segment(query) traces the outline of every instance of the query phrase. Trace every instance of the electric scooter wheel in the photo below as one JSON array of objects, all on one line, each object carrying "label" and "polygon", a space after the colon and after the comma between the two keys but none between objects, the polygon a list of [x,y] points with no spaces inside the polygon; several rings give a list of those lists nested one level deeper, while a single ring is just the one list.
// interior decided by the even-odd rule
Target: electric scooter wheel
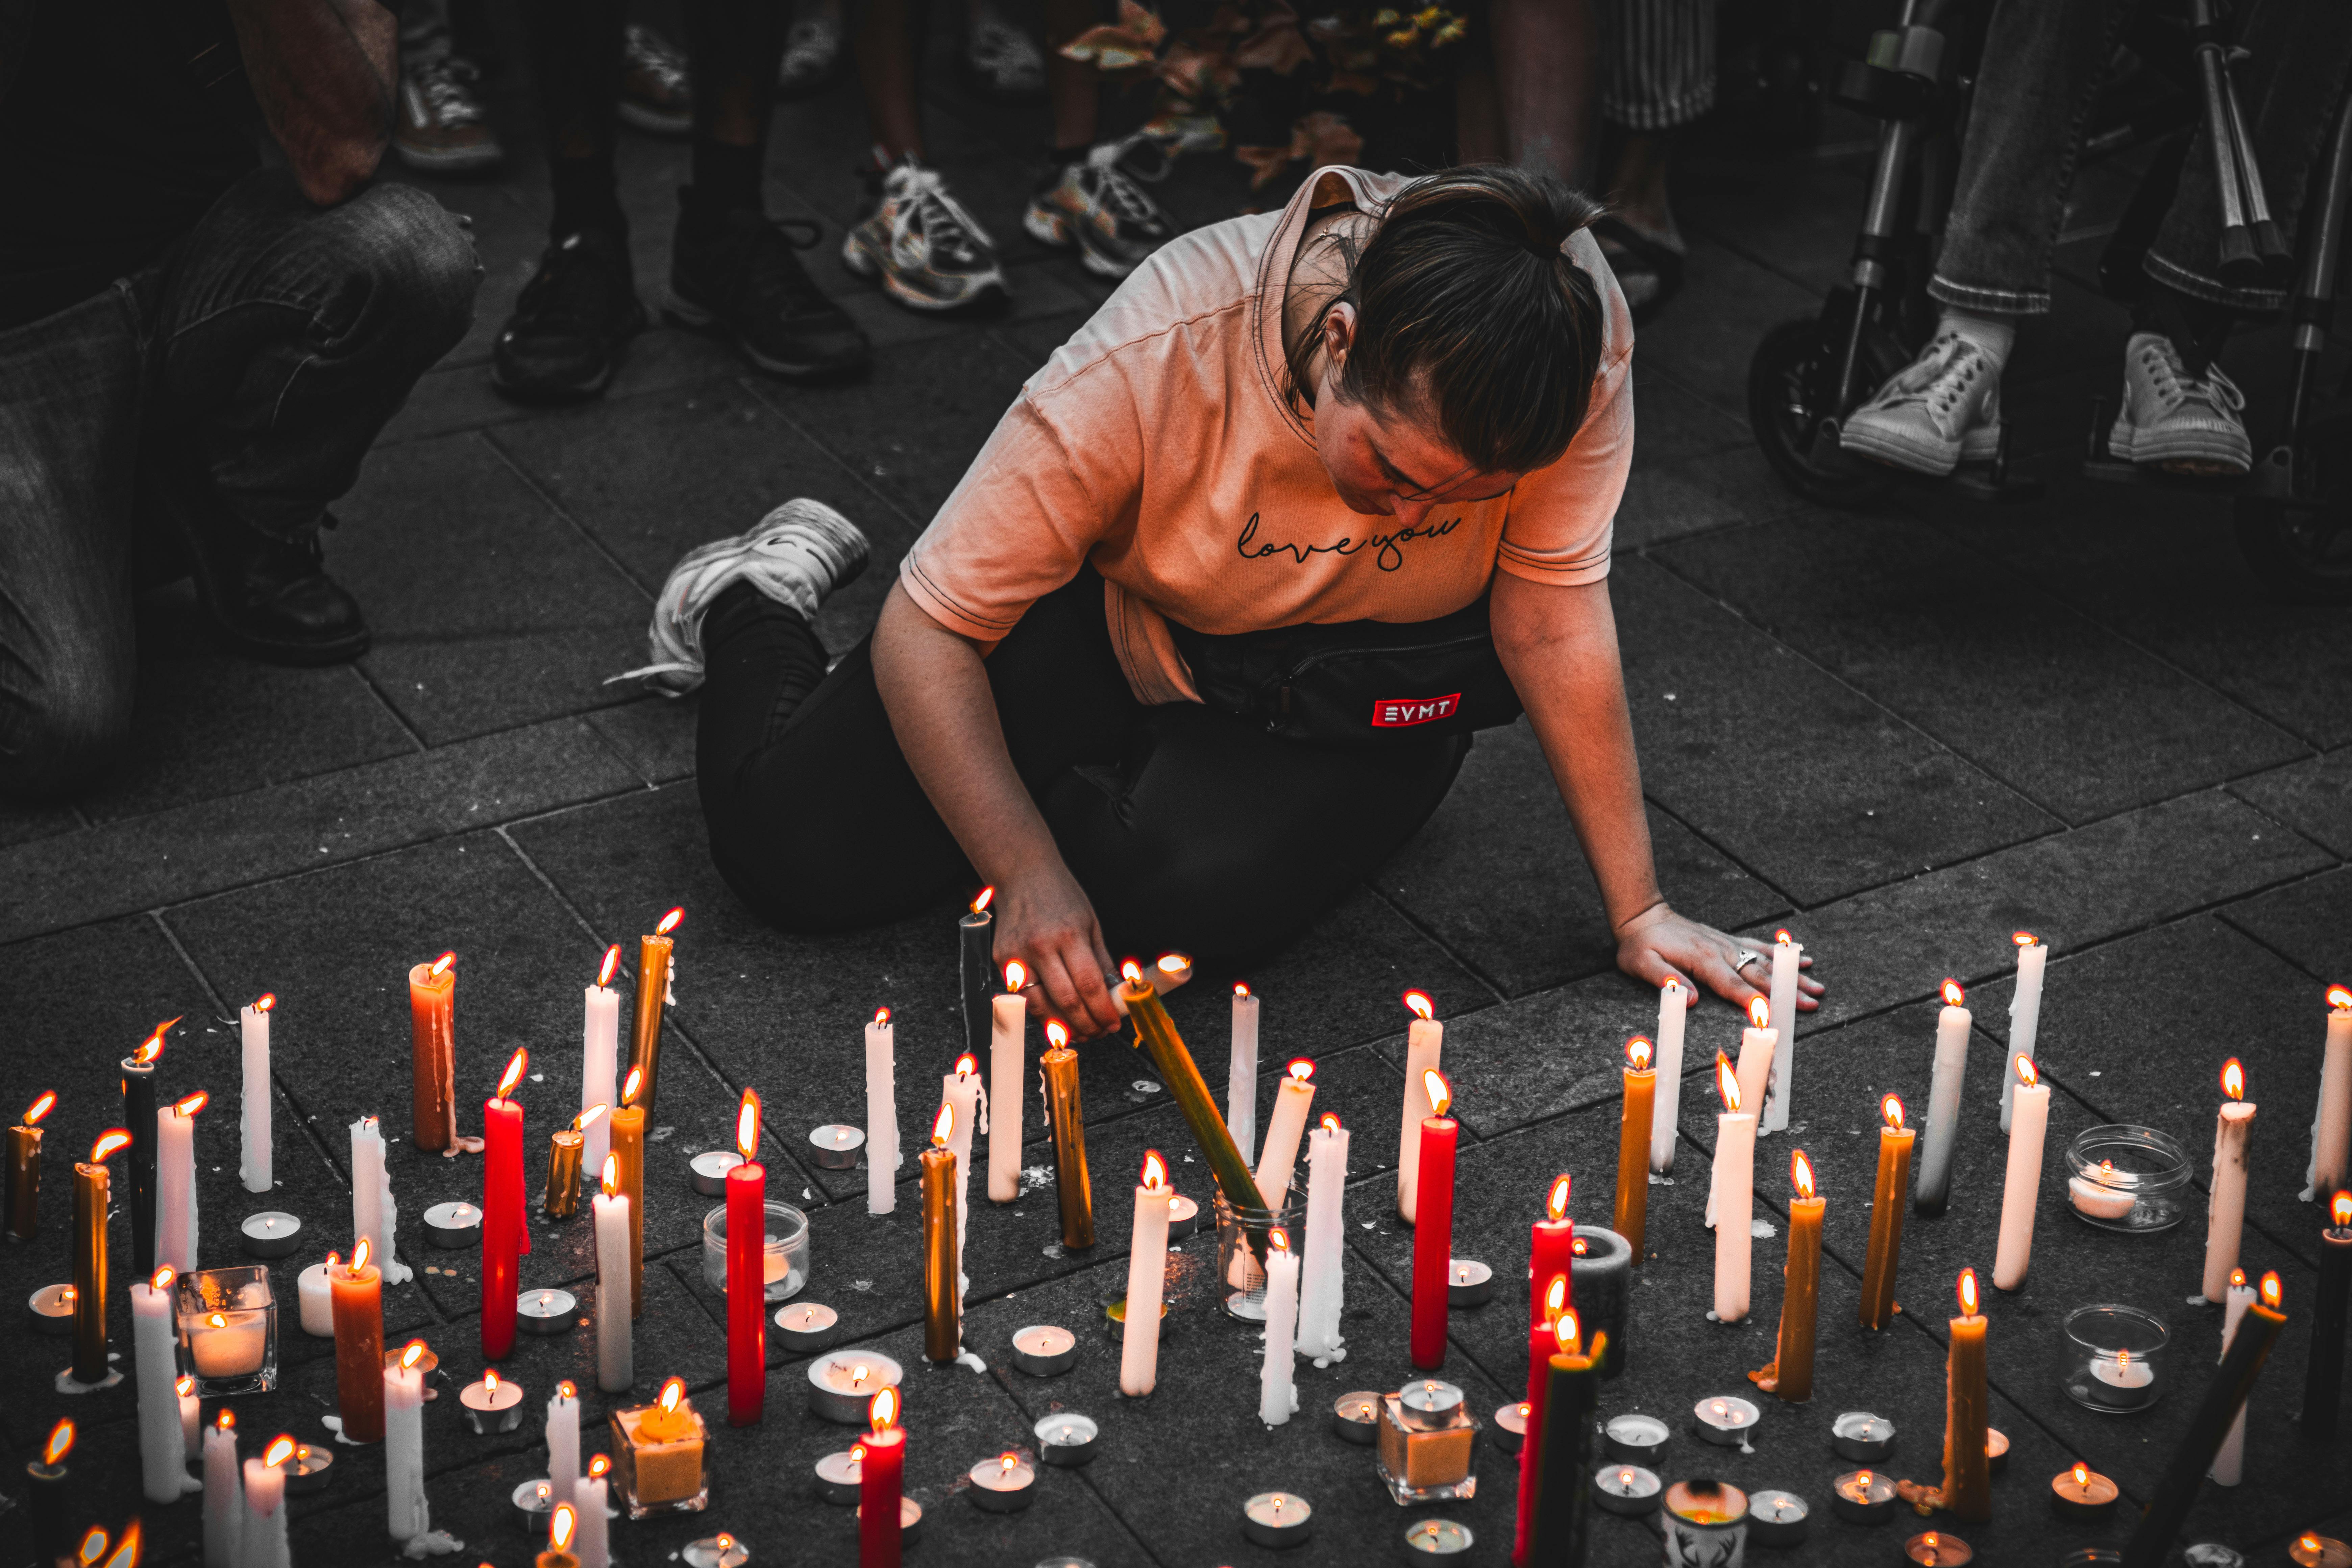
[{"label": "electric scooter wheel", "polygon": [[2259,580],[2275,595],[2289,602],[2325,605],[2352,604],[2352,410],[2326,416],[2307,429],[2300,448],[2317,469],[2309,500],[2285,502],[2257,496],[2242,496],[2237,502],[2235,526],[2242,553]]},{"label": "electric scooter wheel", "polygon": [[[1838,367],[1831,357],[1837,353],[1821,320],[1810,318],[1785,321],[1767,332],[1751,359],[1748,392],[1748,414],[1754,436],[1773,469],[1790,489],[1814,503],[1849,510],[1869,505],[1891,486],[1894,477],[1837,450],[1822,431],[1822,420],[1842,411],[1831,405]],[[1859,380],[1874,390],[1900,369],[1906,357],[1889,335],[1874,330],[1865,336]]]}]

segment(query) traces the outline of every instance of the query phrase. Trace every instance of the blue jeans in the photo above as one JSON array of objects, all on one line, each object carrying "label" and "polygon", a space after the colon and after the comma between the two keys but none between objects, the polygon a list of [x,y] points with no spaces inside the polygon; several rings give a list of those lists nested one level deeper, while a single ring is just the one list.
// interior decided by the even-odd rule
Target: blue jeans
[{"label": "blue jeans", "polygon": [[424,371],[458,342],[469,325],[479,268],[464,228],[428,195],[383,184],[337,207],[311,206],[282,171],[258,171],[237,183],[153,266],[65,310],[0,334],[0,794],[30,797],[65,792],[100,769],[128,736],[135,668],[133,533],[162,449],[194,457],[231,511],[259,531],[297,539],[355,481],[361,458]]}]

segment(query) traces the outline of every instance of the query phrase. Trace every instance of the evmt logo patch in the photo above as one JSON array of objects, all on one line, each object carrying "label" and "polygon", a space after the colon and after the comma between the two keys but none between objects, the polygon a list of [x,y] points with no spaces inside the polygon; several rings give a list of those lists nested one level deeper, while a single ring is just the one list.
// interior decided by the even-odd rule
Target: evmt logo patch
[{"label": "evmt logo patch", "polygon": [[1458,692],[1430,698],[1376,700],[1371,721],[1374,728],[1409,727],[1451,717],[1458,711],[1462,693]]}]

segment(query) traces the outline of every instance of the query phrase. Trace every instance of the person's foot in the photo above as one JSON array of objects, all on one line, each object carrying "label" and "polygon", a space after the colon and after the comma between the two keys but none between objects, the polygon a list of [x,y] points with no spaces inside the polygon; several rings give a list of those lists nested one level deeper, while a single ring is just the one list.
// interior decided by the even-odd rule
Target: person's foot
[{"label": "person's foot", "polygon": [[645,313],[637,298],[625,236],[587,228],[549,245],[537,272],[520,295],[514,312],[493,347],[492,384],[508,397],[525,402],[570,402],[601,395],[617,369],[627,340],[645,325]]},{"label": "person's foot", "polygon": [[789,100],[813,96],[832,85],[841,73],[845,58],[839,18],[816,14],[795,21],[789,31],[779,71],[779,96]]},{"label": "person's foot", "polygon": [[2242,475],[2251,468],[2251,444],[2242,421],[2243,395],[2218,365],[2209,365],[2203,376],[2190,374],[2170,338],[2144,331],[2128,339],[2125,354],[2125,384],[2120,409],[2109,434],[2109,450],[2115,457],[2181,473],[2214,476]]},{"label": "person's foot", "polygon": [[[685,326],[711,329],[730,338],[758,368],[789,377],[821,376],[852,370],[865,363],[871,350],[867,339],[848,315],[821,292],[797,257],[785,226],[753,210],[740,208],[717,222],[701,222],[682,212],[674,240],[670,281],[664,303],[665,315]],[[804,248],[818,239],[813,224]]]},{"label": "person's foot", "polygon": [[237,651],[271,663],[301,667],[343,663],[367,651],[371,635],[356,600],[324,573],[320,531],[335,521],[325,512],[289,540],[262,531],[231,511],[200,463],[184,453],[162,460],[151,489],[164,520],[184,544],[200,603],[223,642]]},{"label": "person's foot", "polygon": [[998,16],[992,9],[983,8],[971,25],[965,53],[966,69],[976,86],[991,95],[1006,99],[1036,97],[1045,91],[1045,59],[1038,46],[1026,32]]},{"label": "person's foot", "polygon": [[633,23],[625,28],[619,115],[624,121],[642,131],[663,135],[686,135],[692,129],[692,91],[687,59],[651,28]]},{"label": "person's foot", "polygon": [[1938,477],[1949,475],[1961,460],[1988,460],[1997,453],[2000,432],[1998,368],[1981,348],[1956,332],[1947,332],[1931,342],[1914,363],[1894,375],[1875,395],[1848,416],[1840,434],[1844,450],[1913,471]]},{"label": "person's foot", "polygon": [[[1129,152],[1149,139],[1139,135],[1092,148],[1083,157],[1051,171],[1026,209],[1023,226],[1033,237],[1051,246],[1078,246],[1085,268],[1103,277],[1124,278],[1172,235],[1165,216],[1135,182],[1139,175],[1124,166]],[[1139,177],[1164,177],[1167,164],[1163,155],[1158,173]]]},{"label": "person's foot", "polygon": [[870,543],[861,531],[840,512],[821,502],[803,497],[782,503],[745,533],[689,551],[673,568],[657,597],[648,634],[653,663],[612,679],[641,678],[670,696],[683,695],[702,684],[705,666],[700,636],[704,616],[720,592],[738,581],[748,581],[763,595],[812,621],[826,597],[863,572],[870,556]]},{"label": "person's foot", "polygon": [[870,211],[845,237],[841,256],[845,265],[860,277],[878,278],[890,297],[917,310],[945,310],[971,303],[992,290],[1004,292],[1005,286],[992,239],[948,192],[939,172],[921,164],[910,153],[891,169],[868,174]]},{"label": "person's foot", "polygon": [[478,74],[469,61],[452,56],[435,60],[403,63],[393,142],[395,153],[410,167],[431,173],[452,173],[487,169],[502,162],[503,150],[473,89]]}]

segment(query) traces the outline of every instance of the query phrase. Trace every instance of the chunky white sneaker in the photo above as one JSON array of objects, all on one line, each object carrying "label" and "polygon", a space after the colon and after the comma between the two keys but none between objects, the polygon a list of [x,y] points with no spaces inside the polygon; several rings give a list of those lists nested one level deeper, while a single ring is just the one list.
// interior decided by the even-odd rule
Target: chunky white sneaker
[{"label": "chunky white sneaker", "polygon": [[761,594],[811,619],[831,593],[855,579],[869,562],[870,543],[861,531],[843,514],[821,502],[803,497],[782,503],[745,533],[688,551],[674,567],[656,599],[648,633],[654,663],[613,678],[608,682],[642,678],[668,696],[681,696],[703,683],[705,664],[701,643],[702,620],[719,592],[739,580],[749,580]]},{"label": "chunky white sneaker", "polygon": [[1843,424],[1840,445],[1848,451],[1912,471],[1940,477],[1950,474],[1960,460],[1988,460],[1996,454],[2000,432],[1998,368],[1977,344],[1953,331],[1933,340],[1912,364],[1898,373]]},{"label": "chunky white sneaker", "polygon": [[2191,376],[2169,338],[2155,332],[2137,332],[2127,341],[2125,355],[2125,387],[2117,417],[2108,435],[2113,456],[2177,472],[2212,475],[2244,475],[2251,466],[2251,444],[2240,415],[2244,404],[2243,395],[2217,365],[2209,365],[2205,377]]},{"label": "chunky white sneaker", "polygon": [[1056,247],[1077,246],[1086,268],[1101,276],[1122,279],[1171,236],[1172,229],[1162,213],[1136,181],[1164,178],[1170,163],[1164,155],[1159,158],[1156,174],[1140,164],[1129,166],[1129,154],[1140,145],[1159,146],[1139,133],[1118,142],[1099,144],[1061,168],[1058,180],[1034,195],[1024,216],[1024,230],[1042,243]]},{"label": "chunky white sneaker", "polygon": [[843,263],[859,277],[879,278],[888,294],[901,304],[919,310],[946,310],[971,303],[992,290],[1003,291],[1005,286],[995,247],[986,231],[948,192],[940,173],[907,155],[894,167],[869,176],[871,211],[844,237]]}]

